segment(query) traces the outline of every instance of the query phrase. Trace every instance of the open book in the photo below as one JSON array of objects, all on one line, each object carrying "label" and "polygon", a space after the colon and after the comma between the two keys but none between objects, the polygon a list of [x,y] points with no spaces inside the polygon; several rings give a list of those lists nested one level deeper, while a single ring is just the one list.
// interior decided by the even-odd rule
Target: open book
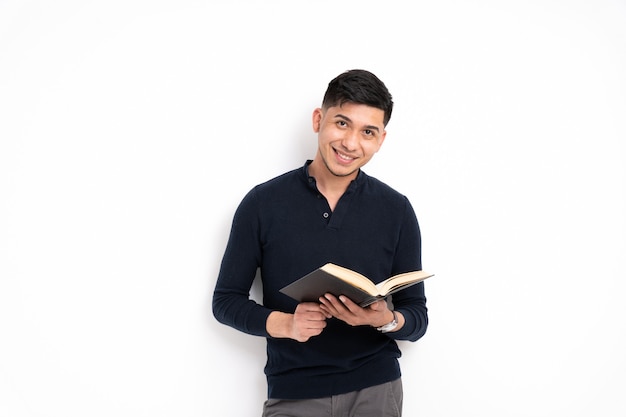
[{"label": "open book", "polygon": [[300,302],[310,301],[317,302],[326,292],[337,296],[344,295],[362,307],[366,306],[386,297],[391,294],[427,279],[434,275],[421,270],[404,273],[393,276],[377,284],[358,272],[332,263],[328,263],[315,270],[281,289],[280,291]]}]

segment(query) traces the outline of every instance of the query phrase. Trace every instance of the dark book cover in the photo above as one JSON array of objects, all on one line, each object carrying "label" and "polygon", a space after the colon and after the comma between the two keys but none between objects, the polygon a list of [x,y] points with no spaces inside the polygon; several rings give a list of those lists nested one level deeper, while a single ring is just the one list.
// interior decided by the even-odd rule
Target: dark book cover
[{"label": "dark book cover", "polygon": [[336,296],[343,295],[349,298],[354,302],[364,307],[384,297],[380,295],[375,296],[368,293],[321,269],[317,269],[303,277],[284,287],[280,291],[284,294],[289,296],[299,302],[319,302],[319,298],[325,294],[330,293]]}]

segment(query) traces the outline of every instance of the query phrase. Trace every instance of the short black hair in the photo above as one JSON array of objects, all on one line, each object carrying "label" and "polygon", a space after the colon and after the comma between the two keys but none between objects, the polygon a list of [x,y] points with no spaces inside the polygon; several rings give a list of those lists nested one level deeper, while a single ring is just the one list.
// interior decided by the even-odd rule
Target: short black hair
[{"label": "short black hair", "polygon": [[392,97],[384,83],[372,73],[368,71],[359,69],[353,69],[345,72],[333,79],[329,84],[323,99],[322,106],[324,109],[335,106],[340,106],[347,102],[358,104],[363,104],[380,109],[384,111],[384,116],[383,123],[386,126],[390,119],[393,108],[393,102]]}]

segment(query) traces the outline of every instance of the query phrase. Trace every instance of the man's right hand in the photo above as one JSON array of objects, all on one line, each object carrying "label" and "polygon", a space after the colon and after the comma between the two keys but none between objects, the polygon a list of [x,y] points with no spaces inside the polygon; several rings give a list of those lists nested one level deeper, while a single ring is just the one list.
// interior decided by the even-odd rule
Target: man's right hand
[{"label": "man's right hand", "polygon": [[318,303],[306,302],[298,305],[293,314],[286,313],[275,311],[269,315],[266,325],[267,330],[270,336],[278,338],[290,338],[304,343],[312,337],[320,334],[326,326],[326,321],[329,317],[323,312]]}]

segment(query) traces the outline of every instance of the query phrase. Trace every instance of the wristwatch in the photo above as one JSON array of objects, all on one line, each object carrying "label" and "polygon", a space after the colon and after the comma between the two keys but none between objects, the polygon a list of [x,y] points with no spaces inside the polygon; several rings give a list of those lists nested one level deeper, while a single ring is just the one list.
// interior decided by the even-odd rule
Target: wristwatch
[{"label": "wristwatch", "polygon": [[377,330],[382,332],[384,333],[389,332],[393,330],[398,326],[398,322],[396,313],[393,309],[392,311],[393,317],[392,321],[382,326],[377,328]]}]

